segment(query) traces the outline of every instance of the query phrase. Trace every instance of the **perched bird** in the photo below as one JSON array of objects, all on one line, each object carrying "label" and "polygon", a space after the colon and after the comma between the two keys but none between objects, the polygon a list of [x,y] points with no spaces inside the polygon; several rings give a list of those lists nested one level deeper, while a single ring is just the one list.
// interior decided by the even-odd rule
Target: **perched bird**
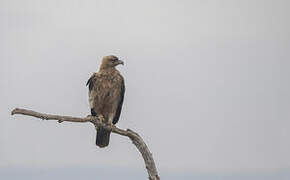
[{"label": "perched bird", "polygon": [[[118,59],[116,56],[111,55],[109,56],[105,56],[102,61],[101,65],[98,72],[92,75],[87,82],[87,86],[89,86],[89,102],[91,110],[91,116],[97,116],[99,120],[111,126],[117,123],[119,119],[122,107],[124,96],[125,90],[124,79],[120,73],[115,67],[120,64],[124,65],[124,62]],[[106,130],[102,127],[98,127],[97,130],[96,145],[102,148],[108,146],[110,138],[111,131]]]}]

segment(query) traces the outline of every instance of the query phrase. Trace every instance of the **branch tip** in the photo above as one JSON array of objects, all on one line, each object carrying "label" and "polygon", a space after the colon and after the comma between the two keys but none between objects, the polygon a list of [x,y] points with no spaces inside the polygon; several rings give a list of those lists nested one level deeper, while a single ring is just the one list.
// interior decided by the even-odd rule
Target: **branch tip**
[{"label": "branch tip", "polygon": [[11,111],[11,115],[13,115],[17,113],[15,112],[19,109],[17,108],[16,108]]}]

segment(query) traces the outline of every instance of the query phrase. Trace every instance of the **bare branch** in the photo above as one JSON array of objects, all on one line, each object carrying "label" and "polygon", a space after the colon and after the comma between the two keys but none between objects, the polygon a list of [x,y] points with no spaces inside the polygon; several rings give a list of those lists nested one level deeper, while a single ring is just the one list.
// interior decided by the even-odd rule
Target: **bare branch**
[{"label": "bare branch", "polygon": [[148,175],[149,175],[149,180],[160,180],[155,164],[152,154],[149,150],[149,149],[139,134],[129,129],[125,130],[118,128],[114,126],[109,126],[100,122],[96,117],[90,116],[83,118],[68,116],[53,115],[49,114],[41,113],[35,111],[24,109],[15,108],[11,113],[11,115],[17,114],[21,114],[24,115],[31,116],[45,120],[58,120],[59,123],[66,121],[69,122],[82,122],[80,123],[88,122],[93,123],[96,127],[101,126],[107,130],[109,130],[117,134],[128,137],[136,147],[141,154],[144,160]]}]

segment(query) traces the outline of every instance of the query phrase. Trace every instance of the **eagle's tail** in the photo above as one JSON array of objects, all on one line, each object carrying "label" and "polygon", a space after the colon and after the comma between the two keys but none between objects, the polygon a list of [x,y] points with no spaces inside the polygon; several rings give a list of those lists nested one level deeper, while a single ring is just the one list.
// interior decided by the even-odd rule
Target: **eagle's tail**
[{"label": "eagle's tail", "polygon": [[110,137],[110,135],[111,131],[106,130],[102,127],[98,127],[97,130],[96,145],[100,147],[101,148],[105,147],[109,145]]}]

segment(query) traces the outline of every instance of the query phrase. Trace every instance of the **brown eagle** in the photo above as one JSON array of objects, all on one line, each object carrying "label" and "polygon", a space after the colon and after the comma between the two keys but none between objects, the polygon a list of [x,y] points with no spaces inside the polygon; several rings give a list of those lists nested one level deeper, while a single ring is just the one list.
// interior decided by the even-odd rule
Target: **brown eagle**
[{"label": "brown eagle", "polygon": [[[115,67],[120,64],[124,65],[123,61],[119,60],[116,56],[111,55],[103,57],[102,63],[100,67],[98,72],[92,75],[87,82],[87,84],[89,87],[89,100],[91,111],[91,116],[97,116],[99,120],[107,124],[112,126],[112,125],[117,123],[119,119],[122,107],[124,96],[125,90],[124,79],[120,73]],[[102,127],[98,127],[97,130],[96,145],[100,147],[105,147],[109,145],[110,135],[111,131],[106,130]]]}]

